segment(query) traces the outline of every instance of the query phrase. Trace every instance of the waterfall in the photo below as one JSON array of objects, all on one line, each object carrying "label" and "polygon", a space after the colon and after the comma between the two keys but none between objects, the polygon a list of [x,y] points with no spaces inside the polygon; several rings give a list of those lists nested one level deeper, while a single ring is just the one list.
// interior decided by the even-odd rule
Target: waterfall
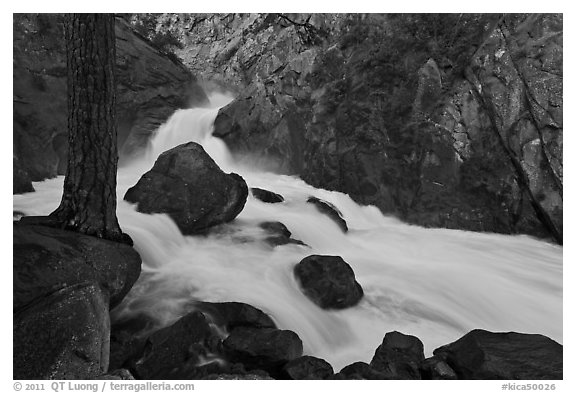
[{"label": "waterfall", "polygon": [[[280,328],[293,330],[302,338],[305,353],[326,359],[337,370],[356,361],[369,362],[386,332],[395,330],[420,337],[428,357],[436,347],[453,341],[474,328],[544,334],[562,343],[562,247],[525,236],[514,236],[441,229],[427,229],[402,223],[394,218],[385,216],[374,206],[359,206],[346,194],[314,188],[297,177],[280,175],[241,166],[234,162],[224,143],[211,135],[218,108],[231,99],[223,95],[211,96],[213,108],[197,108],[177,111],[156,133],[144,159],[118,170],[118,216],[121,227],[131,236],[143,260],[143,272],[137,284],[116,312],[123,315],[142,312],[154,317],[160,326],[170,324],[190,310],[191,300],[244,302],[259,308],[271,316]],[[224,170],[239,173],[251,187],[261,187],[283,195],[285,203],[266,204],[250,196],[242,213],[232,222],[206,236],[183,236],[167,214],[138,214],[134,206],[122,200],[125,193],[153,163],[161,152],[187,141],[199,142]],[[324,311],[301,294],[292,272],[294,265],[310,254],[339,255],[351,265],[365,293],[363,300],[355,307],[338,311]],[[13,196],[14,209],[30,215],[48,214],[59,205],[64,177],[34,183],[36,192]],[[264,221],[281,221],[292,233],[292,237],[306,243],[309,247],[293,244],[273,248],[264,241],[267,234],[257,225]],[[333,221],[320,213],[306,201],[309,196],[315,196],[338,206],[351,229],[344,235]]]}]

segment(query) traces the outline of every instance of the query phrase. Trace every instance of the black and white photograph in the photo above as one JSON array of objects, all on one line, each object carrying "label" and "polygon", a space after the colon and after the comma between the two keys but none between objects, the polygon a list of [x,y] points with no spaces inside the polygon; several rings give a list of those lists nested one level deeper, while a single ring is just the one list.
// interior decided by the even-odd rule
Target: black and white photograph
[{"label": "black and white photograph", "polygon": [[13,13],[13,210],[12,328],[11,379],[6,391],[216,390],[219,382],[200,385],[209,380],[250,380],[255,389],[276,389],[265,380],[326,380],[372,380],[369,391],[384,391],[392,381],[443,380],[442,387],[462,381],[500,380],[485,391],[528,390],[561,391],[563,373],[564,280],[563,247],[563,13],[447,12],[361,12],[199,13],[192,4],[179,7],[192,13]]}]

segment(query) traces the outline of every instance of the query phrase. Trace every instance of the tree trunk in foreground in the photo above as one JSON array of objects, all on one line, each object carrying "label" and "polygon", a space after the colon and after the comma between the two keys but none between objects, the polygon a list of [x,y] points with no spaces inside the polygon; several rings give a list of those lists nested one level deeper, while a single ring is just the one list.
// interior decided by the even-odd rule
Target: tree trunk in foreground
[{"label": "tree trunk in foreground", "polygon": [[116,92],[114,71],[116,54],[114,25],[115,19],[113,14],[71,14],[66,16],[65,23],[68,81],[68,124],[69,140],[68,163],[61,205],[50,215],[64,228],[89,235],[116,241],[127,241],[127,236],[122,234],[116,215],[116,177],[118,157],[117,148],[117,129],[115,108]]}]

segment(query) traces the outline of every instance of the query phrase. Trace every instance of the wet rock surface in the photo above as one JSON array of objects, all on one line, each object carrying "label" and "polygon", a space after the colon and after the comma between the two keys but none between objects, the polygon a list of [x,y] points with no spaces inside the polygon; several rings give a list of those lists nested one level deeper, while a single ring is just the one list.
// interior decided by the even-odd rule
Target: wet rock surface
[{"label": "wet rock surface", "polygon": [[209,322],[202,313],[194,312],[183,317],[173,324],[154,333],[144,340],[141,353],[129,360],[126,365],[138,379],[195,379],[200,376],[222,371],[218,363],[208,362],[209,357],[218,352],[219,337],[211,328]]},{"label": "wet rock surface", "polygon": [[322,380],[331,378],[334,374],[333,368],[329,363],[322,359],[311,356],[303,356],[301,357],[290,361],[283,367],[283,371],[288,379],[297,380]]},{"label": "wet rock surface", "polygon": [[563,379],[563,346],[545,336],[533,334],[509,333],[496,333],[478,329],[472,331],[453,343],[441,347],[434,350],[434,355],[443,360],[455,371],[459,379],[504,379],[513,380],[517,379],[550,380]]},{"label": "wet rock surface", "polygon": [[302,356],[303,346],[302,342],[298,336],[292,331],[267,328],[256,328],[240,327],[233,330],[223,343],[224,350],[228,359],[232,361],[244,364],[247,369],[263,369],[271,373],[273,376],[278,374],[283,366],[289,361]]},{"label": "wet rock surface", "polygon": [[18,379],[91,379],[107,371],[109,365],[110,323],[109,309],[118,304],[128,292],[139,276],[141,260],[137,252],[130,246],[72,232],[41,226],[14,223],[13,228],[13,252],[14,377]]},{"label": "wet rock surface", "polygon": [[435,356],[425,359],[420,366],[420,370],[422,379],[431,380],[454,380],[458,378],[454,371],[446,362]]},{"label": "wet rock surface", "polygon": [[279,246],[288,244],[307,245],[301,241],[291,238],[292,234],[285,225],[280,222],[274,221],[276,222],[264,222],[258,225],[263,229],[270,235],[264,240],[269,244],[273,246]]},{"label": "wet rock surface", "polygon": [[394,377],[384,373],[378,371],[373,368],[368,364],[364,362],[356,362],[343,368],[339,373],[335,374],[332,379],[341,380],[384,380],[395,379]]},{"label": "wet rock surface", "polygon": [[131,187],[125,194],[124,199],[129,202],[137,204],[137,210],[144,213],[166,213],[174,220],[183,234],[188,235],[202,232],[211,227],[231,221],[243,210],[248,194],[248,189],[244,180],[237,174],[225,174],[199,144],[191,142],[171,149],[161,154],[150,171],[144,174],[135,186]]},{"label": "wet rock surface", "polygon": [[423,344],[417,337],[403,334],[395,331],[386,334],[381,345],[377,349],[370,365],[374,369],[385,374],[393,376],[397,379],[421,379],[419,366],[424,360],[424,355]]},{"label": "wet rock surface", "polygon": [[87,283],[94,284],[102,289],[111,307],[117,306],[128,292],[139,276],[141,267],[141,258],[132,247],[122,244],[76,233],[42,226],[13,223],[13,271],[14,277],[13,296],[13,306],[15,314],[35,302],[59,290]]},{"label": "wet rock surface", "polygon": [[255,198],[263,202],[268,203],[279,203],[284,201],[284,198],[279,194],[277,194],[271,191],[259,188],[251,187],[250,191]]},{"label": "wet rock surface", "polygon": [[195,302],[194,308],[210,316],[210,320],[219,326],[223,327],[228,331],[238,327],[271,328],[277,328],[272,319],[266,314],[260,310],[248,304],[236,302],[213,303],[205,302]]},{"label": "wet rock surface", "polygon": [[347,224],[343,217],[342,213],[332,204],[328,202],[315,197],[309,197],[307,202],[315,206],[321,213],[326,215],[335,222],[338,226],[343,232],[347,232],[348,228]]},{"label": "wet rock surface", "polygon": [[15,379],[92,379],[108,369],[110,322],[106,297],[97,285],[85,283],[63,288],[39,299],[14,315],[13,335],[14,351],[13,375]]},{"label": "wet rock surface", "polygon": [[330,309],[341,309],[350,307],[355,305],[360,301],[363,296],[363,290],[359,283],[355,280],[355,276],[352,269],[341,257],[337,256],[312,255],[305,258],[295,266],[294,273],[305,295],[321,308]]}]

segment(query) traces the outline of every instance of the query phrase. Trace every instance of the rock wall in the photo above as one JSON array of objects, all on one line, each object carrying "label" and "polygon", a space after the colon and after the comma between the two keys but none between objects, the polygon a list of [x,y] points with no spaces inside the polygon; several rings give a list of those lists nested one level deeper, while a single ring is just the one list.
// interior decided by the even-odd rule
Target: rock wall
[{"label": "rock wall", "polygon": [[[359,203],[374,204],[384,212],[420,225],[506,233],[525,233],[562,242],[562,15],[509,15],[481,24],[485,30],[476,43],[464,41],[451,58],[438,49],[413,45],[411,36],[396,31],[397,16],[320,14],[310,16],[289,14],[251,14],[201,15],[164,17],[165,27],[177,32],[186,46],[179,54],[190,68],[237,91],[238,99],[220,111],[215,123],[215,134],[224,139],[237,156],[284,173],[294,173],[315,186],[347,192]],[[471,22],[464,29],[473,30]]]},{"label": "rock wall", "polygon": [[[32,181],[38,181],[58,175],[65,174],[67,162],[67,115],[66,56],[61,15],[43,14],[14,14],[14,60],[13,64],[14,98],[14,161],[19,163],[20,170],[14,172],[14,184],[20,184],[27,174]],[[134,155],[145,145],[150,134],[178,108],[207,103],[207,97],[193,75],[181,64],[155,49],[145,40],[136,34],[122,18],[116,18],[117,58],[116,62],[118,139],[119,152],[121,159]],[[21,188],[15,187],[14,192]]]}]

